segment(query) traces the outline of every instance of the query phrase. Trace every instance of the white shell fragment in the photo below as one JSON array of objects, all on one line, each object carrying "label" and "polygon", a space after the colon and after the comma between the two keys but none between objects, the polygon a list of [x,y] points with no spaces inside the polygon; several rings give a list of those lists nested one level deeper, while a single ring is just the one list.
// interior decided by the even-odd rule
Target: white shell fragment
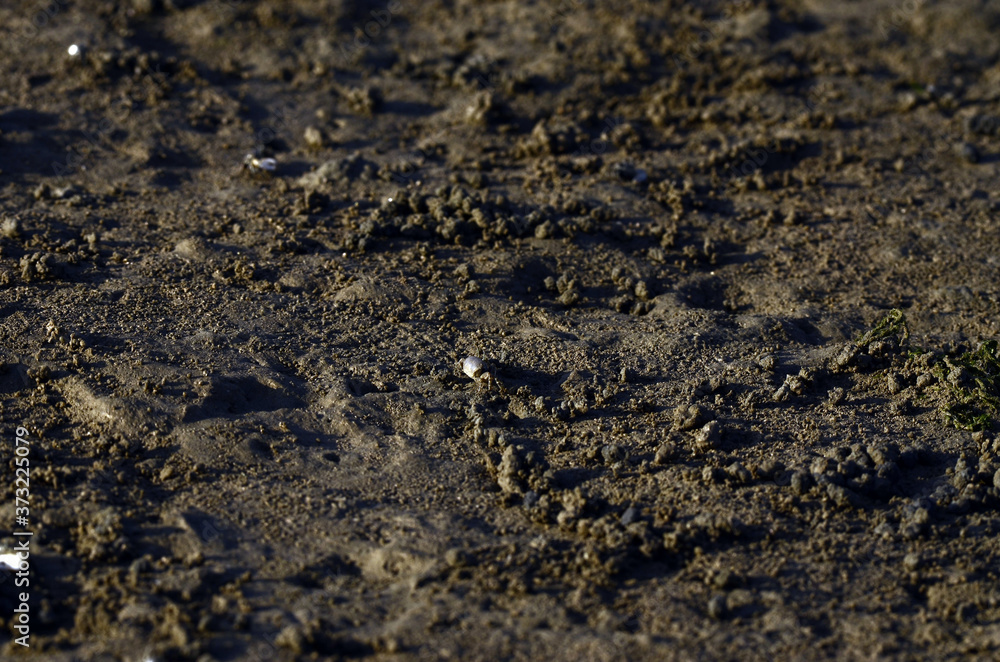
[{"label": "white shell fragment", "polygon": [[14,570],[18,570],[20,563],[20,558],[15,553],[4,553],[0,555],[0,569]]},{"label": "white shell fragment", "polygon": [[252,152],[245,156],[243,164],[244,169],[252,173],[260,173],[261,171],[274,172],[277,167],[277,161],[273,158],[257,158]]},{"label": "white shell fragment", "polygon": [[464,373],[472,379],[478,379],[483,372],[484,366],[482,360],[474,356],[469,356],[462,360],[461,365]]}]

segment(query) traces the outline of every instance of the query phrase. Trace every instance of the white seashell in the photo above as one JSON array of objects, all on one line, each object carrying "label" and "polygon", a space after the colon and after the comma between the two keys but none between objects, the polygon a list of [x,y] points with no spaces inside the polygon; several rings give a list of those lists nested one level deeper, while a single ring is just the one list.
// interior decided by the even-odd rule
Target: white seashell
[{"label": "white seashell", "polygon": [[474,356],[469,356],[462,360],[461,365],[464,373],[471,378],[476,379],[481,375],[484,368],[482,360]]},{"label": "white seashell", "polygon": [[277,161],[273,158],[257,158],[252,152],[245,156],[243,163],[243,168],[252,173],[260,173],[261,171],[274,172],[277,167]]},{"label": "white seashell", "polygon": [[7,569],[13,571],[18,570],[20,563],[20,559],[17,554],[11,553],[0,554],[0,568]]}]

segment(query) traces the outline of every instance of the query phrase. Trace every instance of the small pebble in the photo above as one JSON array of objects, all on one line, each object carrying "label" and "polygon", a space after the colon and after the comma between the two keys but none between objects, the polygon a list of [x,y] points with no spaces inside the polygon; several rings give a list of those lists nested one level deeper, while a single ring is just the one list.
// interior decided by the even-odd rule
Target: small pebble
[{"label": "small pebble", "polygon": [[627,454],[621,446],[617,444],[607,444],[602,447],[601,452],[603,458],[606,464],[610,465],[625,460],[627,456]]},{"label": "small pebble", "polygon": [[970,117],[966,121],[966,130],[975,133],[983,135],[1000,135],[1000,116],[992,115],[982,115],[978,114]]},{"label": "small pebble", "polygon": [[773,354],[764,354],[757,359],[758,365],[763,369],[769,371],[773,371],[776,365],[776,360]]},{"label": "small pebble", "polygon": [[708,450],[717,448],[721,439],[722,429],[718,421],[711,421],[707,423],[694,434],[694,446],[700,450]]},{"label": "small pebble", "polygon": [[808,473],[801,471],[795,471],[792,475],[790,481],[790,486],[794,494],[803,495],[809,491],[812,486],[812,479]]},{"label": "small pebble", "polygon": [[8,238],[15,238],[19,236],[20,232],[18,218],[6,217],[0,224],[0,236]]},{"label": "small pebble", "polygon": [[618,163],[613,166],[613,172],[620,180],[625,181],[634,180],[637,174],[636,169],[632,164],[624,162]]},{"label": "small pebble", "polygon": [[287,649],[296,654],[301,654],[305,647],[306,641],[306,637],[301,626],[289,624],[274,638],[277,645]]},{"label": "small pebble", "polygon": [[905,111],[911,110],[918,104],[919,100],[918,96],[912,91],[903,92],[899,97],[900,108]]},{"label": "small pebble", "polygon": [[737,483],[744,484],[749,484],[752,480],[752,476],[749,470],[741,463],[737,461],[726,467],[725,471],[731,480]]},{"label": "small pebble", "polygon": [[980,155],[975,146],[966,142],[956,144],[955,149],[959,157],[969,163],[978,163],[980,160]]},{"label": "small pebble", "polygon": [[570,307],[576,304],[580,299],[580,295],[578,291],[574,289],[568,289],[557,297],[557,301],[565,307]]},{"label": "small pebble", "polygon": [[555,226],[551,221],[547,220],[536,226],[534,234],[537,239],[551,239],[555,234]]},{"label": "small pebble", "polygon": [[656,451],[653,464],[662,465],[668,464],[675,456],[677,452],[676,444],[669,442],[664,442]]},{"label": "small pebble", "polygon": [[464,551],[458,548],[449,548],[445,554],[445,563],[450,567],[455,568],[462,567],[468,564],[470,560],[468,554]]},{"label": "small pebble", "polygon": [[828,403],[833,406],[837,406],[843,402],[845,395],[845,390],[841,387],[835,387],[829,391],[827,395]]},{"label": "small pebble", "polygon": [[621,518],[621,522],[622,526],[627,526],[639,520],[640,513],[638,509],[634,506],[630,506],[625,512]]},{"label": "small pebble", "polygon": [[889,463],[894,463],[899,457],[899,452],[895,444],[890,444],[882,442],[878,442],[867,445],[866,452],[877,467]]},{"label": "small pebble", "polygon": [[714,587],[721,590],[726,590],[734,588],[740,583],[740,579],[737,574],[728,569],[723,569],[711,576],[711,582]]},{"label": "small pebble", "polygon": [[320,130],[313,126],[308,126],[304,132],[304,138],[306,145],[313,149],[318,149],[324,146],[324,139]]},{"label": "small pebble", "polygon": [[690,404],[692,405],[683,405],[675,409],[673,417],[673,429],[679,431],[690,430],[700,426],[706,421],[713,418],[711,412],[699,405]]},{"label": "small pebble", "polygon": [[714,595],[709,601],[707,609],[710,617],[719,620],[724,619],[728,614],[728,609],[726,595]]},{"label": "small pebble", "polygon": [[780,461],[769,458],[763,461],[759,466],[757,471],[759,476],[763,479],[768,480],[776,480],[785,469],[784,464]]},{"label": "small pebble", "polygon": [[705,466],[702,470],[702,481],[709,485],[723,482],[725,475],[722,469],[717,467]]}]

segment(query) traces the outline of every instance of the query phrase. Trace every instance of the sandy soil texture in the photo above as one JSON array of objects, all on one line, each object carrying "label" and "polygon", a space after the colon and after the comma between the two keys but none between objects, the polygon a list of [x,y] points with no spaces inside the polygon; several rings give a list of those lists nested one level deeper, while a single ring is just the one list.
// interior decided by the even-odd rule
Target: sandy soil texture
[{"label": "sandy soil texture", "polygon": [[[970,0],[660,2],[408,0],[42,0],[2,3],[0,66],[0,460],[0,560],[32,533],[28,573],[0,570],[0,657],[57,660],[381,660],[996,659],[1000,652],[1000,315],[1000,4]],[[16,642],[27,617],[31,649]]]}]

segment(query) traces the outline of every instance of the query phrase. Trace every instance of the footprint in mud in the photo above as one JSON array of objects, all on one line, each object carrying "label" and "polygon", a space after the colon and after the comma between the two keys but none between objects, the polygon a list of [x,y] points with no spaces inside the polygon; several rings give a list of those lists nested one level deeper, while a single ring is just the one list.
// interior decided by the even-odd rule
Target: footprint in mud
[{"label": "footprint in mud", "polygon": [[184,417],[185,423],[203,419],[243,415],[254,412],[269,412],[281,409],[290,409],[300,407],[303,403],[296,386],[282,383],[277,376],[238,375],[214,377],[210,378],[201,401],[197,404],[187,408]]}]

